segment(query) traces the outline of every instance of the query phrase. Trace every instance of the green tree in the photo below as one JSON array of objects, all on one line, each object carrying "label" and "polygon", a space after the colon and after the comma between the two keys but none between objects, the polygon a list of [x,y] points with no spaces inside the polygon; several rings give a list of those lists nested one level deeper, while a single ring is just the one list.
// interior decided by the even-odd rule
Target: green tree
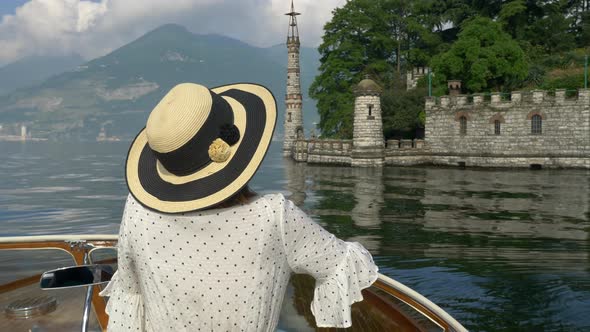
[{"label": "green tree", "polygon": [[400,74],[404,65],[424,65],[428,63],[440,40],[434,32],[423,21],[424,16],[419,16],[414,3],[401,0],[350,0],[344,6],[333,11],[333,18],[324,27],[325,32],[322,43],[318,49],[321,56],[320,74],[316,77],[310,88],[310,96],[316,100],[320,118],[319,126],[325,137],[352,138],[352,120],[354,97],[352,91],[353,85],[359,82],[364,74],[369,74],[385,88],[391,87],[395,74]]},{"label": "green tree", "polygon": [[416,128],[424,128],[424,97],[427,93],[425,87],[422,87],[408,91],[402,88],[393,88],[384,91],[381,97],[382,107],[382,114],[384,130],[385,139],[393,138],[397,139],[404,138],[414,139],[416,135]]},{"label": "green tree", "polygon": [[590,43],[590,0],[566,0],[561,2],[564,3],[565,12],[571,20],[571,29],[576,37],[577,47],[587,47]]},{"label": "green tree", "polygon": [[393,68],[391,61],[388,61],[395,48],[395,42],[390,38],[385,38],[384,34],[377,32],[380,27],[371,22],[374,15],[378,15],[378,11],[373,1],[369,0],[348,1],[345,6],[333,10],[333,18],[324,27],[325,32],[322,43],[318,49],[321,56],[319,69],[320,73],[311,84],[309,93],[311,97],[317,100],[317,106],[320,117],[319,126],[324,137],[352,137],[352,117],[354,102],[352,85],[360,80],[364,71],[387,71]]},{"label": "green tree", "polygon": [[459,79],[463,81],[466,88],[472,92],[483,91],[490,88],[498,91],[502,90],[507,81],[515,79],[522,80],[527,77],[528,67],[524,52],[516,42],[507,33],[503,31],[500,24],[488,18],[477,17],[465,23],[465,24],[458,36],[458,40],[453,44],[450,50],[433,58],[432,64],[435,74],[435,80],[438,86],[445,86],[447,79]]}]

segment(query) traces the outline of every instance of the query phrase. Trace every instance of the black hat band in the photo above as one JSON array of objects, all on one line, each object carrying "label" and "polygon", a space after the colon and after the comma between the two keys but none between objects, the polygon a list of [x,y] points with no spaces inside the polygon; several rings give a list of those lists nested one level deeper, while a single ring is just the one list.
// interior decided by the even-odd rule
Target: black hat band
[{"label": "black hat band", "polygon": [[212,99],[212,106],[207,118],[201,127],[189,141],[179,148],[173,151],[165,153],[161,153],[151,149],[158,160],[168,172],[178,176],[182,176],[190,174],[210,164],[211,160],[208,153],[208,149],[211,142],[218,138],[222,138],[228,134],[223,135],[224,131],[229,127],[233,127],[230,136],[235,137],[235,130],[237,130],[237,136],[239,141],[239,130],[233,125],[234,119],[233,112],[230,105],[225,99],[210,91]]}]

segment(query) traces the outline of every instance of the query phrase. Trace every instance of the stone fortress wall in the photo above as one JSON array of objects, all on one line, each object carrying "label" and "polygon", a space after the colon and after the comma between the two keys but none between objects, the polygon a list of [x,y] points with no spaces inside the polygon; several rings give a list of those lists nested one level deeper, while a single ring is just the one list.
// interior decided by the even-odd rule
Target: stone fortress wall
[{"label": "stone fortress wall", "polygon": [[[352,152],[353,140],[322,139],[316,138],[299,140],[295,143],[295,147],[291,156],[295,161],[316,164],[328,164],[352,166],[353,159]],[[386,145],[383,150],[382,157],[382,164],[404,166],[422,164],[427,164],[431,161],[425,157],[430,155],[428,149],[426,149],[424,140],[416,139],[413,140],[407,139],[401,140],[387,140]],[[369,166],[379,166],[377,165],[366,165]]]},{"label": "stone fortress wall", "polygon": [[[308,163],[345,165],[365,167],[370,166],[395,165],[399,166],[426,165],[500,167],[581,168],[590,169],[590,90],[582,89],[574,97],[566,97],[566,90],[557,90],[552,96],[546,91],[514,92],[509,95],[493,94],[488,98],[482,94],[467,96],[456,93],[460,87],[455,80],[450,95],[438,98],[428,97],[425,103],[426,118],[425,140],[387,140],[383,138],[378,86],[369,79],[364,79],[356,88],[354,131],[353,140],[307,139],[303,138],[296,140],[291,155],[294,160]],[[533,121],[537,121],[538,128],[533,132]]]},{"label": "stone fortress wall", "polygon": [[[437,100],[428,97],[425,107],[426,114],[425,137],[430,151],[432,164],[498,167],[529,167],[533,165],[552,168],[590,168],[590,90],[582,89],[573,97],[566,97],[566,90],[557,90],[552,97],[547,91],[513,92],[505,99],[498,93],[492,94],[490,100],[485,100],[483,95],[477,94],[470,98],[464,95],[444,96]],[[537,129],[533,129],[534,121],[537,121]],[[465,123],[462,131],[461,120]]]}]

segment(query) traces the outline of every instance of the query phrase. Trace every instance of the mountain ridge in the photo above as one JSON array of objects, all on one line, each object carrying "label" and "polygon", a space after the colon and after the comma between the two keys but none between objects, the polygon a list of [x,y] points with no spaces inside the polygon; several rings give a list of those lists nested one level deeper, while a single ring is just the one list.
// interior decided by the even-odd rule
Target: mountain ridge
[{"label": "mountain ridge", "polygon": [[[135,40],[105,55],[82,64],[75,70],[56,75],[34,86],[16,91],[0,98],[0,123],[4,123],[4,128],[11,128],[21,123],[27,124],[35,136],[59,139],[94,139],[103,127],[109,134],[130,140],[144,125],[150,111],[170,88],[181,82],[194,82],[211,87],[238,82],[253,82],[267,86],[273,93],[278,101],[279,118],[276,135],[281,135],[284,106],[281,102],[285,92],[287,52],[286,47],[259,48],[229,37],[212,34],[204,35],[194,34],[182,26],[174,24],[166,24],[148,32]],[[302,48],[302,53],[308,54],[302,60],[302,85],[306,123],[310,126],[317,116],[314,103],[307,97],[307,88],[317,71],[319,56],[316,50]]]},{"label": "mountain ridge", "polygon": [[79,65],[84,63],[84,59],[78,54],[73,54],[64,56],[29,56],[18,60],[0,67],[0,95],[9,93],[18,89],[27,87],[43,81],[53,76],[69,70],[73,70]]}]

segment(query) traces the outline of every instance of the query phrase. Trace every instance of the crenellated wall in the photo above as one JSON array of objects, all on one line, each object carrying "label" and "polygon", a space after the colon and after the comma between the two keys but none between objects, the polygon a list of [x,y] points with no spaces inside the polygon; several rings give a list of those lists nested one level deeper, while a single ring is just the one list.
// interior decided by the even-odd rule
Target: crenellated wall
[{"label": "crenellated wall", "polygon": [[[372,166],[391,165],[406,166],[426,164],[460,166],[503,167],[529,167],[533,165],[548,168],[590,168],[590,90],[580,90],[575,96],[567,97],[564,89],[550,93],[544,91],[516,92],[506,95],[497,93],[489,95],[478,94],[470,96],[462,95],[427,98],[425,105],[426,116],[425,140],[388,140],[383,148],[378,144],[362,148],[360,139],[348,140],[301,139],[296,141],[291,155],[297,161],[313,163],[359,166]],[[533,119],[540,119],[540,133],[532,131]],[[465,133],[460,129],[464,117]]]},{"label": "crenellated wall", "polygon": [[[533,164],[537,164],[548,167],[581,167],[590,168],[590,90],[580,90],[576,96],[568,98],[565,90],[558,90],[551,96],[546,91],[514,92],[505,96],[498,93],[487,96],[477,94],[470,97],[462,95],[456,96],[444,96],[439,99],[428,98],[425,105],[426,116],[425,139],[432,155],[432,163],[437,164],[457,165],[463,163],[467,166],[506,167],[528,167]],[[535,115],[541,117],[541,133],[532,133],[532,122]],[[461,117],[466,119],[465,133],[461,132]],[[499,125],[499,134],[495,131]]]},{"label": "crenellated wall", "polygon": [[[354,164],[353,140],[317,139],[309,140],[297,140],[291,157],[298,162],[305,162],[314,164],[332,164],[352,166],[357,166],[358,160]],[[381,161],[380,166],[384,164],[405,166],[429,163],[428,152],[424,140],[388,140],[387,145],[381,157]],[[378,166],[373,164],[365,166]],[[371,159],[369,157],[360,159]]]},{"label": "crenellated wall", "polygon": [[351,163],[352,140],[319,139],[311,139],[309,140],[300,140],[296,142],[296,148],[294,149],[292,157],[297,161],[321,164],[329,164],[350,165]]},{"label": "crenellated wall", "polygon": [[406,75],[406,89],[409,90],[415,89],[417,87],[418,81],[421,78],[429,74],[430,69],[427,67],[417,67],[412,69],[412,71],[408,71]]}]

